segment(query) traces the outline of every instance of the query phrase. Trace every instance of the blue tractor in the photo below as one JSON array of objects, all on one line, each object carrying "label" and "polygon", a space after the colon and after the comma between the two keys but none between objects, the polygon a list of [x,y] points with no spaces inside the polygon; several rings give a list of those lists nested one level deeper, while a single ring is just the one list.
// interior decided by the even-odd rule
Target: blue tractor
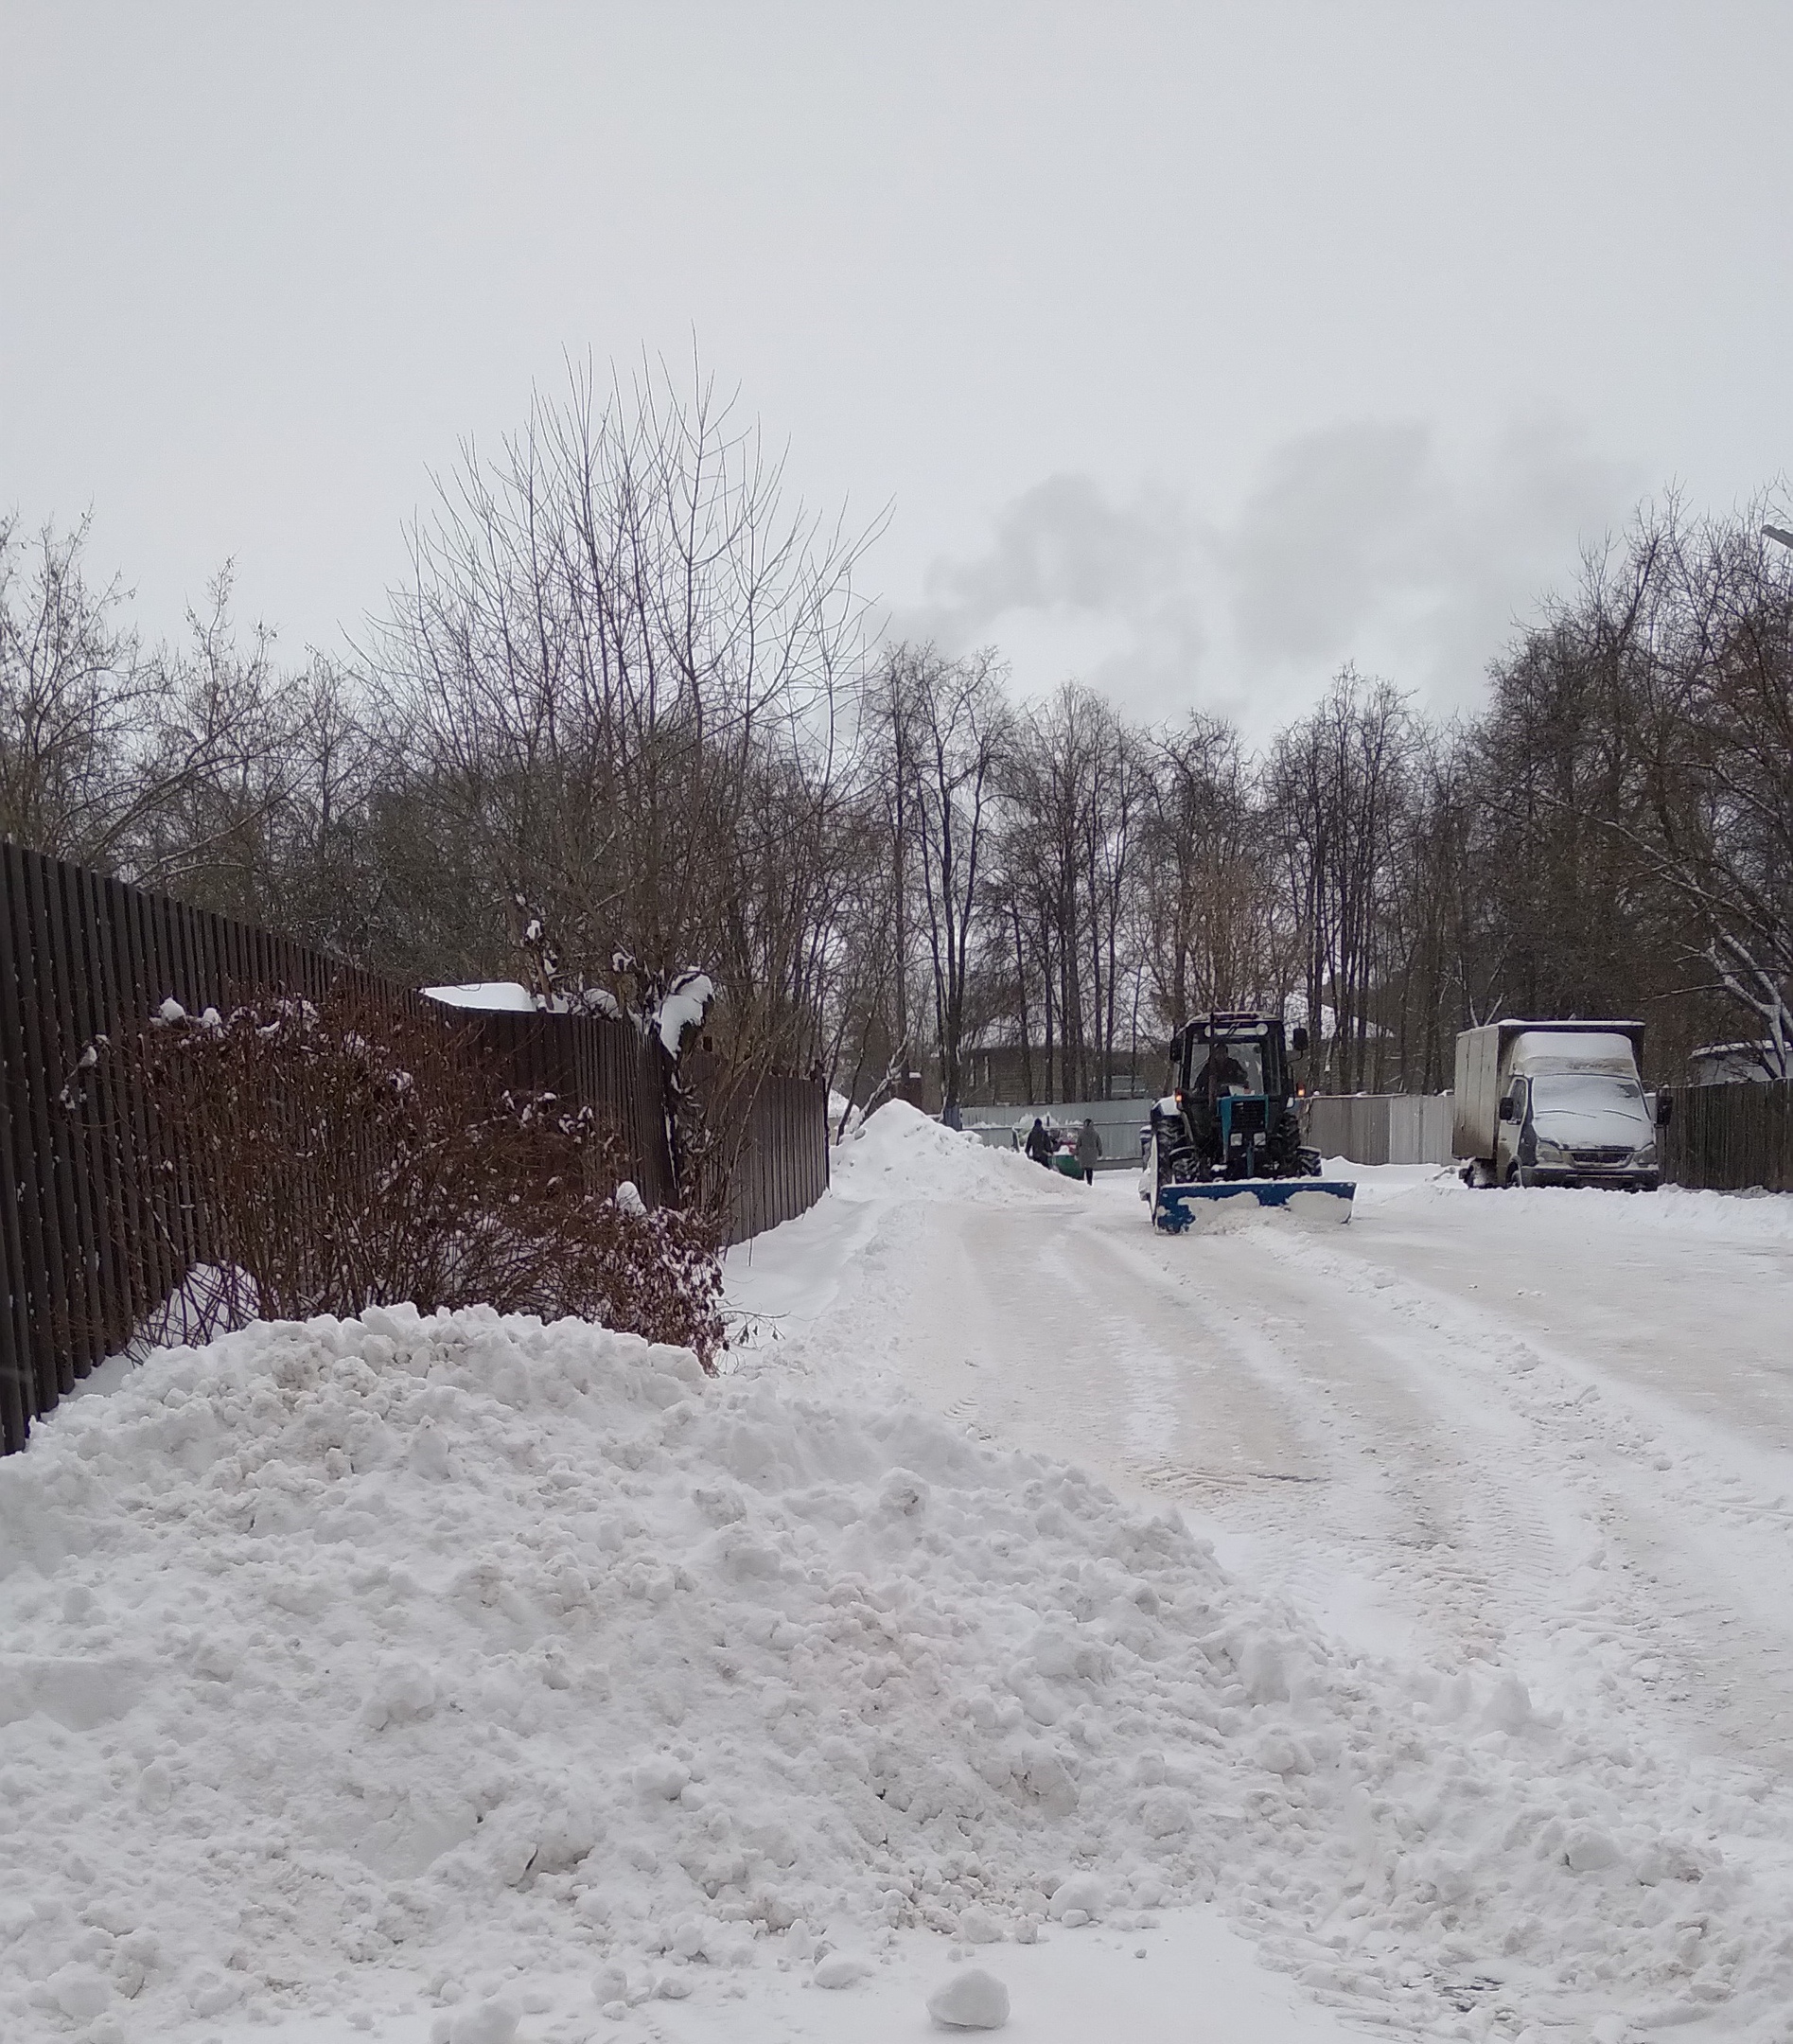
[{"label": "blue tractor", "polygon": [[[1263,1207],[1285,1207],[1308,1219],[1349,1220],[1355,1187],[1350,1182],[1322,1179],[1319,1152],[1303,1146],[1282,1020],[1246,1012],[1218,1012],[1192,1018],[1170,1040],[1169,1091],[1151,1107],[1141,1188],[1156,1227],[1177,1233],[1227,1202],[1248,1201]],[[1290,1040],[1297,1057],[1307,1048],[1307,1031],[1297,1027]]]}]

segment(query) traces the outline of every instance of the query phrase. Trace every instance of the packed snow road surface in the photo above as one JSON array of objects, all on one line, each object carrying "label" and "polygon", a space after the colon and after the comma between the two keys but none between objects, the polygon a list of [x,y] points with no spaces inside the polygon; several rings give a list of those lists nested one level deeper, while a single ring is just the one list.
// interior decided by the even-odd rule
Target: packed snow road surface
[{"label": "packed snow road surface", "polygon": [[1091,1465],[1134,1492],[1176,1497],[1253,1578],[1292,1590],[1361,1642],[1508,1665],[1553,1704],[1593,1688],[1679,1730],[1690,1748],[1781,1772],[1793,1763],[1793,1204],[1666,1191],[1653,1199],[1560,1189],[1471,1194],[1448,1173],[1398,1167],[1362,1172],[1355,1225],[1321,1235],[1243,1214],[1230,1231],[1167,1240],[1146,1227],[1130,1186],[1109,1180],[1078,1203],[927,1207],[913,1214],[883,1346],[903,1378],[957,1419]]},{"label": "packed snow road surface", "polygon": [[[1353,1226],[1319,1232],[1253,1212],[1226,1230],[1168,1240],[1150,1229],[1130,1180],[1067,1188],[986,1153],[962,1176],[943,1137],[908,1124],[906,1164],[889,1129],[845,1167],[836,1203],[797,1226],[841,1231],[862,1199],[853,1279],[814,1319],[971,1433],[1079,1462],[1136,1499],[1175,1499],[1242,1586],[1283,1596],[1345,1656],[1379,1656],[1391,1670],[1434,1672],[1443,1715],[1453,1692],[1522,1695],[1532,1715],[1522,1740],[1467,1739],[1495,1772],[1480,1786],[1500,1842],[1437,1809],[1409,1848],[1445,1856],[1415,1885],[1431,1908],[1454,1895],[1463,1937],[1516,2021],[1572,2021],[1520,1982],[1528,1958],[1627,2030],[1696,2022],[1692,2035],[1793,2036],[1793,1992],[1747,1997],[1702,1967],[1722,1950],[1785,1966],[1793,1797],[1793,1202],[1665,1191],[1654,1199],[1580,1191],[1474,1192],[1425,1167],[1362,1171]],[[1589,1877],[1607,1849],[1573,1835],[1625,1811],[1714,1857],[1669,1919],[1647,1864],[1616,1848],[1611,1916],[1563,1931],[1535,1891],[1485,1943],[1467,1929],[1498,1894],[1526,1893],[1524,1863],[1563,1861]],[[1783,1926],[1749,1933],[1730,1912],[1780,1894]],[[777,1301],[784,1242],[760,1250],[763,1295]],[[780,1330],[800,1350],[809,1322],[795,1284]],[[923,1201],[880,1198],[892,1177],[929,1187]],[[1417,1918],[1396,1910],[1379,1933],[1412,1939]],[[1631,1968],[1653,1940],[1650,1993]]]}]

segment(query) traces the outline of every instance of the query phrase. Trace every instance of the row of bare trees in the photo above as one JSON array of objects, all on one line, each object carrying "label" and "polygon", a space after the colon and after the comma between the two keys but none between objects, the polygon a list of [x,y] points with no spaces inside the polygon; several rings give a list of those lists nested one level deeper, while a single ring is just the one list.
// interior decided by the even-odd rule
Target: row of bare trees
[{"label": "row of bare trees", "polygon": [[1636,1014],[1649,1022],[1657,1069],[1679,1077],[1696,1044],[1729,1038],[1767,1075],[1793,1067],[1793,555],[1764,531],[1761,515],[1691,521],[1673,503],[1646,512],[1491,662],[1483,713],[1441,725],[1388,682],[1341,670],[1309,711],[1254,757],[1226,722],[1198,714],[1168,728],[1130,722],[1095,692],[1069,683],[1042,704],[1015,702],[990,657],[951,661],[930,648],[888,649],[874,669],[856,762],[876,789],[857,809],[870,883],[839,940],[853,996],[835,1005],[831,1063],[853,1078],[923,1065],[946,1103],[975,1098],[1083,1099],[1157,1076],[1154,1048],[1187,1014],[1215,1007],[1258,1008],[1310,1021],[1310,1084],[1344,1090],[1449,1086],[1458,1030],[1502,1014]]},{"label": "row of bare trees", "polygon": [[524,977],[541,995],[653,1017],[682,974],[700,967],[724,994],[705,1026],[725,1064],[747,1073],[820,1068],[860,1103],[919,1073],[942,1103],[1086,1098],[1157,1079],[1156,1047],[1183,1016],[1213,1006],[1267,1009],[1310,1022],[1312,1084],[1346,1089],[1448,1085],[1456,1030],[1501,1013],[1639,1013],[1666,1070],[1698,1040],[1741,1037],[1784,1070],[1793,1043],[1793,562],[1750,516],[1705,523],[1653,510],[1492,661],[1483,712],[1441,726],[1389,683],[1345,671],[1259,753],[1211,714],[1151,726],[1074,682],[1040,702],[1016,699],[998,657],[867,644],[853,573],[863,540],[788,505],[778,466],[703,386],[681,397],[663,379],[605,393],[582,379],[488,461],[470,451],[413,539],[413,573],[354,660],[283,665],[269,636],[234,630],[223,580],[180,647],[145,649],[130,628],[122,590],[86,576],[83,528],[37,538],[0,523],[0,832],[142,880],[417,981]]}]

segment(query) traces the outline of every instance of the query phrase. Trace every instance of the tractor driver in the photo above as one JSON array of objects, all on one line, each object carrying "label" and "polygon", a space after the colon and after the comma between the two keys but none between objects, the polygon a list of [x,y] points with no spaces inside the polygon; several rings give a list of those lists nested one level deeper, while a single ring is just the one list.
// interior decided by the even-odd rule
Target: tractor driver
[{"label": "tractor driver", "polygon": [[1235,1087],[1246,1089],[1250,1083],[1244,1067],[1234,1058],[1223,1040],[1210,1044],[1206,1063],[1195,1076],[1191,1103],[1193,1131],[1200,1153],[1211,1161],[1220,1161],[1220,1131],[1217,1101]]}]

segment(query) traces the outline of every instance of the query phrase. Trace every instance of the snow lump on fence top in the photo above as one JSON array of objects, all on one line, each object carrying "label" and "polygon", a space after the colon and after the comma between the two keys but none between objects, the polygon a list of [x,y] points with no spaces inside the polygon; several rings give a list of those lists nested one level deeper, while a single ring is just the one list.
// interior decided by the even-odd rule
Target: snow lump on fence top
[{"label": "snow lump on fence top", "polygon": [[700,1027],[716,990],[711,978],[693,968],[678,975],[672,982],[652,1021],[670,1058],[678,1059],[687,1031]]},{"label": "snow lump on fence top", "polygon": [[[1136,1511],[1074,1470],[981,1444],[910,1405],[790,1389],[766,1369],[707,1381],[693,1355],[578,1324],[389,1310],[349,1321],[255,1326],[205,1348],[160,1351],[112,1397],[74,1402],[0,1471],[0,2035],[58,2035],[122,2013],[124,2034],[192,2038],[283,2011],[347,2010],[374,1968],[426,2000],[578,1975],[613,1998],[721,1989],[769,1952],[875,1947],[885,1926],[921,1924],[987,1944],[1213,1894],[1263,1932],[1277,1962],[1358,1999],[1439,2015],[1434,1982],[1532,1966],[1569,2010],[1790,1994],[1779,1889],[1727,1867],[1698,1834],[1653,1821],[1679,1785],[1536,1719],[1511,1678],[1412,1676],[1345,1657],[1278,1607],[1239,1593],[1174,1515]],[[899,1114],[871,1144],[921,1140]]]},{"label": "snow lump on fence top", "polygon": [[517,980],[448,984],[422,988],[425,996],[440,1004],[460,1009],[482,1012],[535,1013],[537,1005],[528,989]]}]

